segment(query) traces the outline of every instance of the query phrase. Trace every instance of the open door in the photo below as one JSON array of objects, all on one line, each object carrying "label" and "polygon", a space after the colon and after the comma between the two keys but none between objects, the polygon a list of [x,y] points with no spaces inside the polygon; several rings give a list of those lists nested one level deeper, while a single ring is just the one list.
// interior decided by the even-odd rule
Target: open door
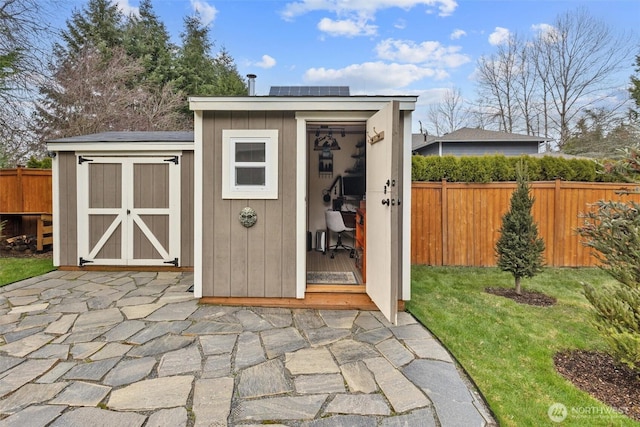
[{"label": "open door", "polygon": [[399,171],[398,163],[402,153],[402,136],[400,132],[399,102],[392,101],[367,121],[366,130],[367,134],[366,199],[367,242],[366,255],[367,275],[366,292],[384,315],[394,325],[397,319],[398,293],[399,282],[398,269],[401,264],[401,249],[402,229],[398,226],[397,213],[399,201]]}]

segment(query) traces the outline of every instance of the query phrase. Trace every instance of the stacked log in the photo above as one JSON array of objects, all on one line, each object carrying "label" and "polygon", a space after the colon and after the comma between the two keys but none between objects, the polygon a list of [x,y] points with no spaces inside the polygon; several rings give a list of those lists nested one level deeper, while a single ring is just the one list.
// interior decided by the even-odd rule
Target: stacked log
[{"label": "stacked log", "polygon": [[34,235],[19,235],[9,238],[5,239],[4,241],[0,241],[0,249],[7,251],[25,252],[28,251],[32,252],[36,252],[37,246],[37,237]]}]

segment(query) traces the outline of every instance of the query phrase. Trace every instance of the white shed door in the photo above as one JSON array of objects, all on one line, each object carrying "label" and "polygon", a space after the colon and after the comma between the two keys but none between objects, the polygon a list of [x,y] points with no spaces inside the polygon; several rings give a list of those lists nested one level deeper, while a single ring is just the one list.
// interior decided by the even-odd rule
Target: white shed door
[{"label": "white shed door", "polygon": [[78,156],[78,245],[79,265],[91,264],[100,265],[179,265],[180,237],[180,156],[148,157],[118,157]]},{"label": "white shed door", "polygon": [[[366,234],[366,258],[367,273],[366,292],[389,321],[395,325],[397,318],[398,280],[392,275],[392,263],[401,263],[400,254],[393,251],[397,244],[392,244],[392,209],[396,208],[398,198],[396,185],[398,171],[393,168],[394,149],[397,150],[401,140],[399,132],[399,110],[398,103],[393,101],[371,117],[367,122],[366,183]],[[402,238],[397,234],[394,238]]]}]

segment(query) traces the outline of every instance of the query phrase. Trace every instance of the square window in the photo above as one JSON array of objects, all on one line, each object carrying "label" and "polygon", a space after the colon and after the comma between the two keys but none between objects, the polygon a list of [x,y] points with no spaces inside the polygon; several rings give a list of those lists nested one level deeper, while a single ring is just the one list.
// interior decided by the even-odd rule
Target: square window
[{"label": "square window", "polygon": [[224,199],[278,199],[278,130],[223,130],[223,176],[222,191]]}]

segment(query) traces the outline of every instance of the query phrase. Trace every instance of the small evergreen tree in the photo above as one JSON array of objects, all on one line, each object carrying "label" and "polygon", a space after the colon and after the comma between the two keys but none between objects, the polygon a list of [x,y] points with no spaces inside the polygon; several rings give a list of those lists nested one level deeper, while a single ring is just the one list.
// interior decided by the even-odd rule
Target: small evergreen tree
[{"label": "small evergreen tree", "polygon": [[619,362],[623,363],[636,370],[640,368],[640,204],[633,202],[601,201],[595,204],[596,209],[585,214],[584,225],[578,229],[578,233],[585,239],[584,244],[596,250],[594,255],[601,263],[601,268],[608,272],[617,281],[613,284],[599,289],[584,283],[585,296],[593,308],[595,325],[609,348],[609,353]]},{"label": "small evergreen tree", "polygon": [[517,189],[512,193],[509,211],[503,216],[500,231],[500,237],[496,243],[497,265],[501,270],[511,272],[515,280],[515,289],[517,294],[521,294],[521,278],[526,277],[532,277],[540,272],[544,263],[543,254],[545,247],[543,239],[538,236],[537,225],[534,221],[531,211],[535,199],[531,195],[526,170],[523,161],[517,165],[516,173],[517,177]]}]

